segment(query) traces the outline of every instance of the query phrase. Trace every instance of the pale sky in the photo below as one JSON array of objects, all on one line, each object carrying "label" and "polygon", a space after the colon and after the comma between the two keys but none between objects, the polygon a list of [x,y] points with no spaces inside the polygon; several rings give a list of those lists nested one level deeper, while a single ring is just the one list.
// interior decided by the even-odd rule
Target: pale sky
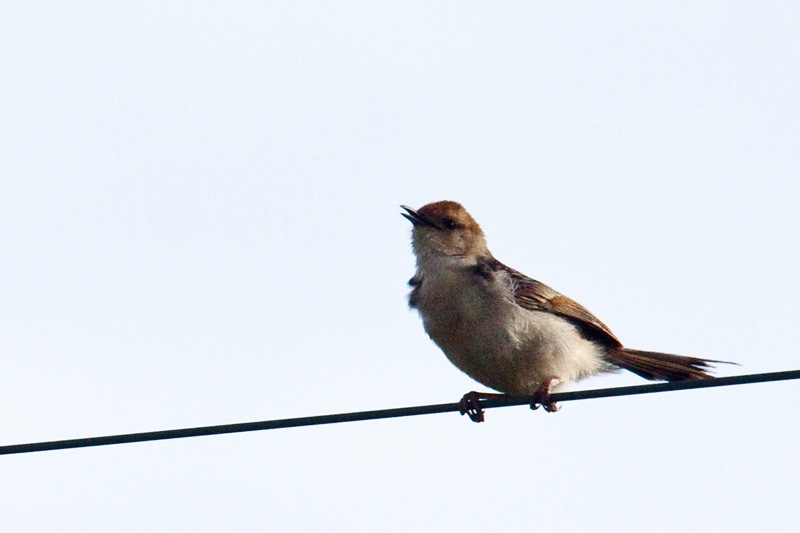
[{"label": "pale sky", "polygon": [[[800,5],[796,2],[583,2],[112,3],[6,4],[0,12],[0,445],[457,401],[467,390],[486,390],[452,366],[427,336],[405,300],[415,263],[409,245],[410,226],[398,209],[444,199],[460,201],[480,221],[496,258],[584,304],[629,347],[739,362],[742,367],[720,367],[720,375],[800,369]],[[800,482],[800,383],[788,382],[567,403],[554,415],[521,407],[489,410],[484,425],[450,414],[0,457],[0,520],[4,531],[388,531],[798,531]],[[645,383],[630,373],[579,382],[577,389]]]}]

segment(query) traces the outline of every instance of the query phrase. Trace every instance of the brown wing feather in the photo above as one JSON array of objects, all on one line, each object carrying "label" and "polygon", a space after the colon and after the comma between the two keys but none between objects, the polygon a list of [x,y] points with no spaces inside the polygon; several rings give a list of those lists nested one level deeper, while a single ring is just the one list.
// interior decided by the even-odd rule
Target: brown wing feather
[{"label": "brown wing feather", "polygon": [[681,356],[672,354],[626,349],[607,326],[581,305],[544,284],[526,276],[491,257],[486,263],[479,265],[480,269],[506,272],[513,282],[515,303],[526,309],[553,313],[563,317],[573,323],[586,338],[603,344],[606,348],[605,357],[612,364],[633,372],[649,380],[664,380],[673,381],[691,379],[706,379],[711,377],[707,372],[712,363],[727,363],[729,362]]},{"label": "brown wing feather", "polygon": [[526,276],[490,257],[490,260],[480,267],[495,271],[505,271],[510,277],[513,283],[515,303],[528,310],[548,312],[561,316],[573,323],[586,338],[605,345],[605,360],[616,366],[629,370],[649,380],[663,380],[674,381],[690,379],[706,379],[711,377],[706,371],[712,367],[711,363],[727,363],[729,362],[681,356],[677,355],[629,349],[625,348],[607,326],[581,305],[544,284]]},{"label": "brown wing feather", "polygon": [[497,261],[497,266],[508,273],[514,284],[514,294],[516,303],[527,310],[550,312],[568,319],[595,340],[614,346],[621,346],[621,343],[606,325],[585,308],[573,300],[559,293],[548,286],[525,275]]}]

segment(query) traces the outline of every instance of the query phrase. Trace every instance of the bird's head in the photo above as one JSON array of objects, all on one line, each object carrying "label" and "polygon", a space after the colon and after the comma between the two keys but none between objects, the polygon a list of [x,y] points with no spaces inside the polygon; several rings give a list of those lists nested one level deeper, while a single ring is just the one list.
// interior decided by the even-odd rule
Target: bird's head
[{"label": "bird's head", "polygon": [[407,213],[400,213],[413,223],[412,240],[413,250],[417,256],[436,255],[475,257],[487,254],[488,250],[483,231],[478,224],[460,203],[450,201],[440,201],[427,204],[418,210],[405,206],[401,206]]}]

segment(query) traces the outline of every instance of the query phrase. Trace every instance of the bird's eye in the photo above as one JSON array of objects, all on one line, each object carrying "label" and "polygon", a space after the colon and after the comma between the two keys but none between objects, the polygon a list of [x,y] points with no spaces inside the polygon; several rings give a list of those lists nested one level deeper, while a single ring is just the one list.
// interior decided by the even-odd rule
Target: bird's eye
[{"label": "bird's eye", "polygon": [[445,229],[452,230],[457,228],[458,224],[453,220],[448,218],[443,220],[442,223]]}]

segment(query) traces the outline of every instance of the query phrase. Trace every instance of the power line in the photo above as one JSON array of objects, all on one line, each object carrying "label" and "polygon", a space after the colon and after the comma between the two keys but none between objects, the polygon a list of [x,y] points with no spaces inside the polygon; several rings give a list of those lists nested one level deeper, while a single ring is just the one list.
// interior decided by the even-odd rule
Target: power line
[{"label": "power line", "polygon": [[[64,449],[77,448],[223,434],[368,420],[404,417],[459,411],[459,403],[429,405],[357,412],[255,422],[148,432],[23,444],[0,446],[0,455],[5,455]],[[555,402],[560,402],[693,389],[800,379],[800,370],[744,375],[698,380],[659,383],[625,387],[586,390],[551,394],[550,398]],[[523,397],[504,397],[479,401],[483,409],[510,406],[529,405],[535,401],[533,396]]]}]

